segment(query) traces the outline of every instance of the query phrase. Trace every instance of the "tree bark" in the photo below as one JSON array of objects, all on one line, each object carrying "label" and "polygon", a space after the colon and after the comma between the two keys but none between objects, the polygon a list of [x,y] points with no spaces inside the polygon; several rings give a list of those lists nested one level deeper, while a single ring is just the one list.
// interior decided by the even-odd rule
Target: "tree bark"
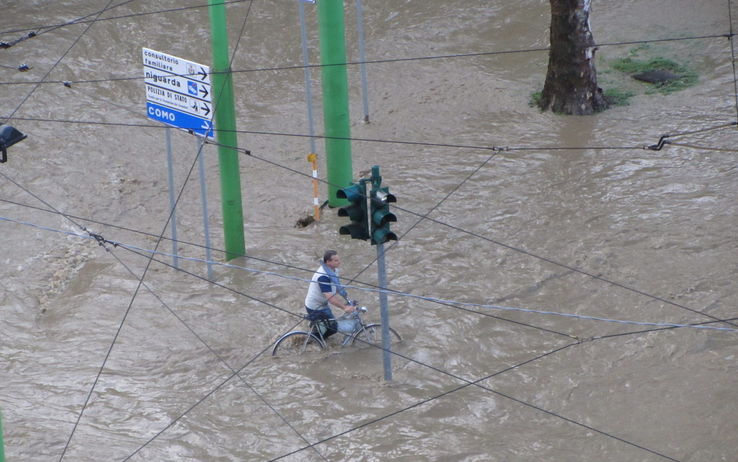
[{"label": "tree bark", "polygon": [[595,43],[590,29],[589,18],[592,0],[550,0],[551,10],[550,43],[548,70],[539,106],[543,110],[549,109],[556,113],[587,115],[607,108],[607,104],[597,83],[595,64]]}]

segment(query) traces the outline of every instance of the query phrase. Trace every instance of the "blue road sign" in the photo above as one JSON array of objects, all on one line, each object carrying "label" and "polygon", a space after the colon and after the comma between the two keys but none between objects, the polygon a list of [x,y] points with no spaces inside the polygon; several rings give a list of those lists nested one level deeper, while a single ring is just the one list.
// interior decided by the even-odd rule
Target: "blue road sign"
[{"label": "blue road sign", "polygon": [[196,135],[214,139],[213,125],[212,121],[163,106],[147,101],[147,115],[150,119],[178,128],[190,131]]}]

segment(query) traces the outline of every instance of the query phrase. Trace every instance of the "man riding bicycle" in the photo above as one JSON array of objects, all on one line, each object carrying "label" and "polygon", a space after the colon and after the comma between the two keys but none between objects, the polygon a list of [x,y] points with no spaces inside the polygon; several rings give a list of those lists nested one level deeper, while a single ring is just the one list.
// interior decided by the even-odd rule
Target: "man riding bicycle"
[{"label": "man riding bicycle", "polygon": [[345,289],[341,284],[337,272],[338,268],[341,264],[339,256],[335,250],[327,250],[324,254],[321,264],[312,277],[305,300],[305,305],[308,315],[308,319],[317,325],[321,336],[325,339],[337,332],[337,323],[329,305],[333,305],[347,313],[354,312],[356,302],[349,299]]}]

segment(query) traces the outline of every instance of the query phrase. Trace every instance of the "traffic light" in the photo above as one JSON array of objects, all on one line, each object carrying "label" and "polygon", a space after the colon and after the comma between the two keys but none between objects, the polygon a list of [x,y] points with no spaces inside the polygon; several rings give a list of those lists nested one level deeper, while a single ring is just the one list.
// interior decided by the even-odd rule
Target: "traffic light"
[{"label": "traffic light", "polygon": [[387,186],[386,187],[373,188],[371,192],[370,202],[371,232],[371,243],[374,245],[382,244],[388,241],[398,239],[396,234],[390,230],[390,223],[397,221],[396,215],[390,212],[389,203],[396,203],[396,197],[389,193]]},{"label": "traffic light", "polygon": [[367,201],[365,180],[361,179],[358,184],[352,183],[349,187],[337,190],[336,197],[340,199],[347,199],[351,204],[338,210],[338,216],[343,217],[349,217],[352,223],[339,227],[339,234],[344,235],[350,235],[352,239],[359,239],[366,240],[370,238],[367,210]]}]

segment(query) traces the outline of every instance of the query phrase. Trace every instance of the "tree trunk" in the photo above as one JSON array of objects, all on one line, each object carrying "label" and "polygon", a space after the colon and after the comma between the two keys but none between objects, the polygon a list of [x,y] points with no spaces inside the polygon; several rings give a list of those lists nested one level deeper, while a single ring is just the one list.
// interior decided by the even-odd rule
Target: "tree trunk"
[{"label": "tree trunk", "polygon": [[550,47],[548,70],[544,87],[539,104],[541,110],[551,109],[555,113],[586,115],[606,109],[607,104],[597,83],[595,64],[595,43],[590,29],[589,18],[592,0],[550,0],[551,8]]}]

